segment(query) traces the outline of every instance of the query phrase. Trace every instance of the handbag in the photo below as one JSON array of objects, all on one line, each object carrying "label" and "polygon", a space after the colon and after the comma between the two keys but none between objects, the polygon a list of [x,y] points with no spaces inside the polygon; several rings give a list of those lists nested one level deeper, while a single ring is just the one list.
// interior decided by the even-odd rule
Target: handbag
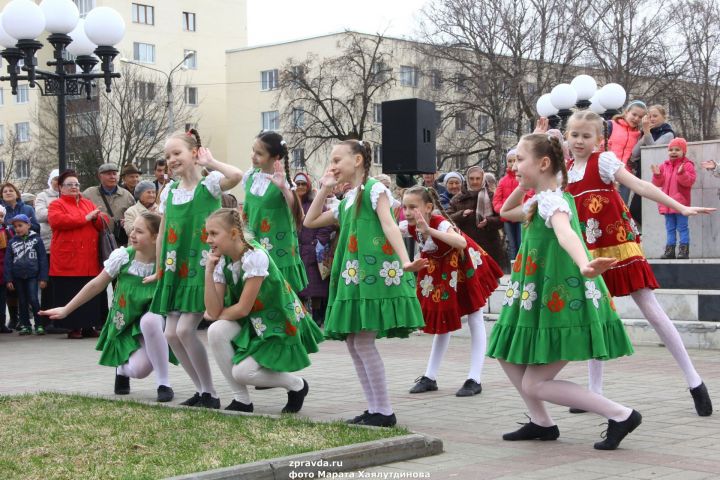
[{"label": "handbag", "polygon": [[101,264],[108,259],[111,253],[118,248],[118,245],[113,232],[107,220],[101,214],[101,221],[103,226],[99,233],[98,247],[99,259]]},{"label": "handbag", "polygon": [[[112,234],[114,235],[117,245],[127,245],[128,241],[128,237],[127,234],[119,221],[115,220],[114,219],[113,224]],[[100,187],[98,187],[100,195],[108,211],[109,216],[112,218],[114,217],[114,213],[107,200],[105,194]]]}]

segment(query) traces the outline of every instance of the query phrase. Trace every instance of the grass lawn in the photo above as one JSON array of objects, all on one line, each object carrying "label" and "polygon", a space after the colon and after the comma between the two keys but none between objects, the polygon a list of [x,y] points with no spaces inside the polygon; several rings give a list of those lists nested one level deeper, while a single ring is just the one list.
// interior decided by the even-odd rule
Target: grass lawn
[{"label": "grass lawn", "polygon": [[378,429],[354,428],[341,423],[317,423],[288,415],[278,419],[256,416],[225,415],[203,409],[169,408],[126,401],[115,401],[72,395],[42,393],[34,395],[0,396],[0,475],[1,479],[153,479],[189,473],[401,435],[408,433],[405,429]]}]

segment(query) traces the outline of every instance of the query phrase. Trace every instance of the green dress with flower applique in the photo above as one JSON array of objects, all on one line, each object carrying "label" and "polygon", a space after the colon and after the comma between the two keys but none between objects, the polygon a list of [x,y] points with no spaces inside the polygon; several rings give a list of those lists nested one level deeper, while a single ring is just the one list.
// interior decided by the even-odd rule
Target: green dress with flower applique
[{"label": "green dress with flower applique", "polygon": [[165,229],[162,233],[161,267],[156,291],[151,306],[151,311],[163,315],[174,311],[178,312],[201,313],[205,311],[204,296],[204,273],[210,246],[206,243],[207,237],[205,222],[207,217],[222,206],[220,198],[215,198],[203,183],[204,176],[195,188],[192,200],[184,204],[174,205],[172,199],[179,182],[174,182],[170,187],[165,206]]},{"label": "green dress with flower applique", "polygon": [[254,278],[253,271],[245,272],[242,267],[245,256],[260,251],[269,258],[267,275],[263,280],[254,305],[249,315],[237,321],[242,327],[240,332],[232,341],[235,352],[232,363],[237,364],[250,356],[261,366],[277,372],[292,372],[304,369],[311,364],[308,354],[318,352],[318,343],[323,342],[323,334],[303,305],[266,250],[255,241],[251,239],[250,244],[253,249],[246,252],[241,260],[233,263],[229,257],[224,257],[225,263],[222,269],[226,286],[224,303],[226,307],[236,304],[240,299],[246,279],[245,274],[253,275],[247,279]]},{"label": "green dress with flower applique", "polygon": [[[560,245],[554,230],[547,223],[537,211],[523,230],[521,247],[513,264],[510,282],[505,293],[502,312],[489,337],[487,355],[515,364],[548,364],[560,361],[578,361],[592,359],[606,360],[632,354],[633,350],[623,324],[616,311],[614,303],[601,276],[591,279],[584,277],[570,256]],[[572,229],[582,241],[582,236],[573,197],[568,193],[563,193],[562,197],[569,207]],[[588,259],[592,258],[582,242]]]},{"label": "green dress with flower applique", "polygon": [[300,292],[307,286],[308,282],[306,271],[299,253],[298,235],[295,223],[286,199],[280,189],[270,181],[266,191],[263,195],[256,195],[251,190],[253,183],[256,179],[257,175],[262,173],[258,168],[248,174],[245,184],[245,201],[243,205],[243,212],[247,226],[257,240],[267,251],[284,277],[290,284],[295,292]]},{"label": "green dress with flower applique", "polygon": [[342,200],[338,208],[338,219],[340,226],[337,248],[332,265],[328,305],[325,324],[325,337],[344,341],[349,334],[365,331],[376,331],[376,338],[391,337],[406,338],[411,332],[424,327],[423,316],[416,292],[416,280],[413,273],[403,271],[400,259],[385,237],[380,220],[372,205],[371,192],[378,180],[370,179],[364,185],[361,208],[358,214],[352,193]]}]

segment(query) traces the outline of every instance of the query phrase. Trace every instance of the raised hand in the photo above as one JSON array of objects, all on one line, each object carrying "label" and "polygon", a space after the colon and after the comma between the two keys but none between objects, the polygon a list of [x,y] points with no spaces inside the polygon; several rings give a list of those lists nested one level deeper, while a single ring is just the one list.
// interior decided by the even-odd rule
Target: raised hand
[{"label": "raised hand", "polygon": [[329,189],[333,189],[338,183],[332,170],[329,168],[321,178],[320,181],[321,188],[326,187]]},{"label": "raised hand", "polygon": [[687,206],[682,209],[681,214],[685,216],[692,216],[700,214],[710,214],[716,211],[718,209],[714,208],[704,207],[699,207]]},{"label": "raised hand", "polygon": [[426,236],[429,234],[430,229],[423,215],[420,210],[416,208],[413,213],[414,213],[414,217],[416,222],[416,229],[421,233]]},{"label": "raised hand", "polygon": [[419,258],[414,261],[403,263],[403,271],[416,272],[426,268],[428,264],[428,260],[424,258]]},{"label": "raised hand", "polygon": [[615,264],[618,262],[615,258],[599,257],[589,262],[586,266],[581,268],[581,274],[588,278],[594,278],[600,275],[606,271]]},{"label": "raised hand", "polygon": [[659,166],[655,164],[651,164],[650,167],[652,171],[653,175],[660,175],[660,168]]},{"label": "raised hand", "polygon": [[650,119],[648,115],[644,115],[642,118],[641,125],[642,123],[642,128],[645,132],[649,132],[650,128]]},{"label": "raised hand", "polygon": [[713,160],[707,160],[709,161],[705,161],[701,162],[701,167],[708,170],[713,170],[717,167],[717,163]]},{"label": "raised hand", "polygon": [[284,167],[282,163],[278,160],[273,163],[273,173],[271,181],[275,185],[279,188],[282,189],[286,188],[286,177]]},{"label": "raised hand", "polygon": [[678,169],[678,172],[676,173],[681,174],[683,172],[684,168],[684,162],[683,165],[682,163]]},{"label": "raised hand", "polygon": [[547,132],[549,128],[549,121],[547,117],[540,117],[536,122],[535,127],[535,131],[534,129],[533,134],[540,134],[547,133]]},{"label": "raised hand", "polygon": [[196,160],[196,164],[201,166],[206,167],[210,164],[215,160],[211,152],[208,148],[204,147],[200,147],[198,150],[198,155]]}]

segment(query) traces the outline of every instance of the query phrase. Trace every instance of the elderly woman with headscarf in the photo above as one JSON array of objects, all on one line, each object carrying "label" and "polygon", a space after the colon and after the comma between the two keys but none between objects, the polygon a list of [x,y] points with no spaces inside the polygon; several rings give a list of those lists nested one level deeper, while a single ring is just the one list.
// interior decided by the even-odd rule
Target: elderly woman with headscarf
[{"label": "elderly woman with headscarf", "polygon": [[451,199],[460,192],[461,194],[464,178],[459,172],[452,171],[445,174],[443,180],[443,184],[446,190],[442,193],[438,192],[440,201],[443,208],[447,210],[449,208]]},{"label": "elderly woman with headscarf", "polygon": [[501,266],[506,263],[506,255],[500,235],[502,223],[498,214],[493,207],[493,194],[487,188],[483,169],[479,166],[473,166],[466,171],[467,190],[459,193],[452,198],[447,212],[453,221],[460,229],[474,240]]},{"label": "elderly woman with headscarf", "polygon": [[123,227],[129,238],[134,225],[135,219],[139,217],[144,211],[156,212],[157,208],[156,199],[156,187],[154,183],[150,181],[140,181],[134,188],[134,195],[136,203],[125,211],[124,218]]}]

